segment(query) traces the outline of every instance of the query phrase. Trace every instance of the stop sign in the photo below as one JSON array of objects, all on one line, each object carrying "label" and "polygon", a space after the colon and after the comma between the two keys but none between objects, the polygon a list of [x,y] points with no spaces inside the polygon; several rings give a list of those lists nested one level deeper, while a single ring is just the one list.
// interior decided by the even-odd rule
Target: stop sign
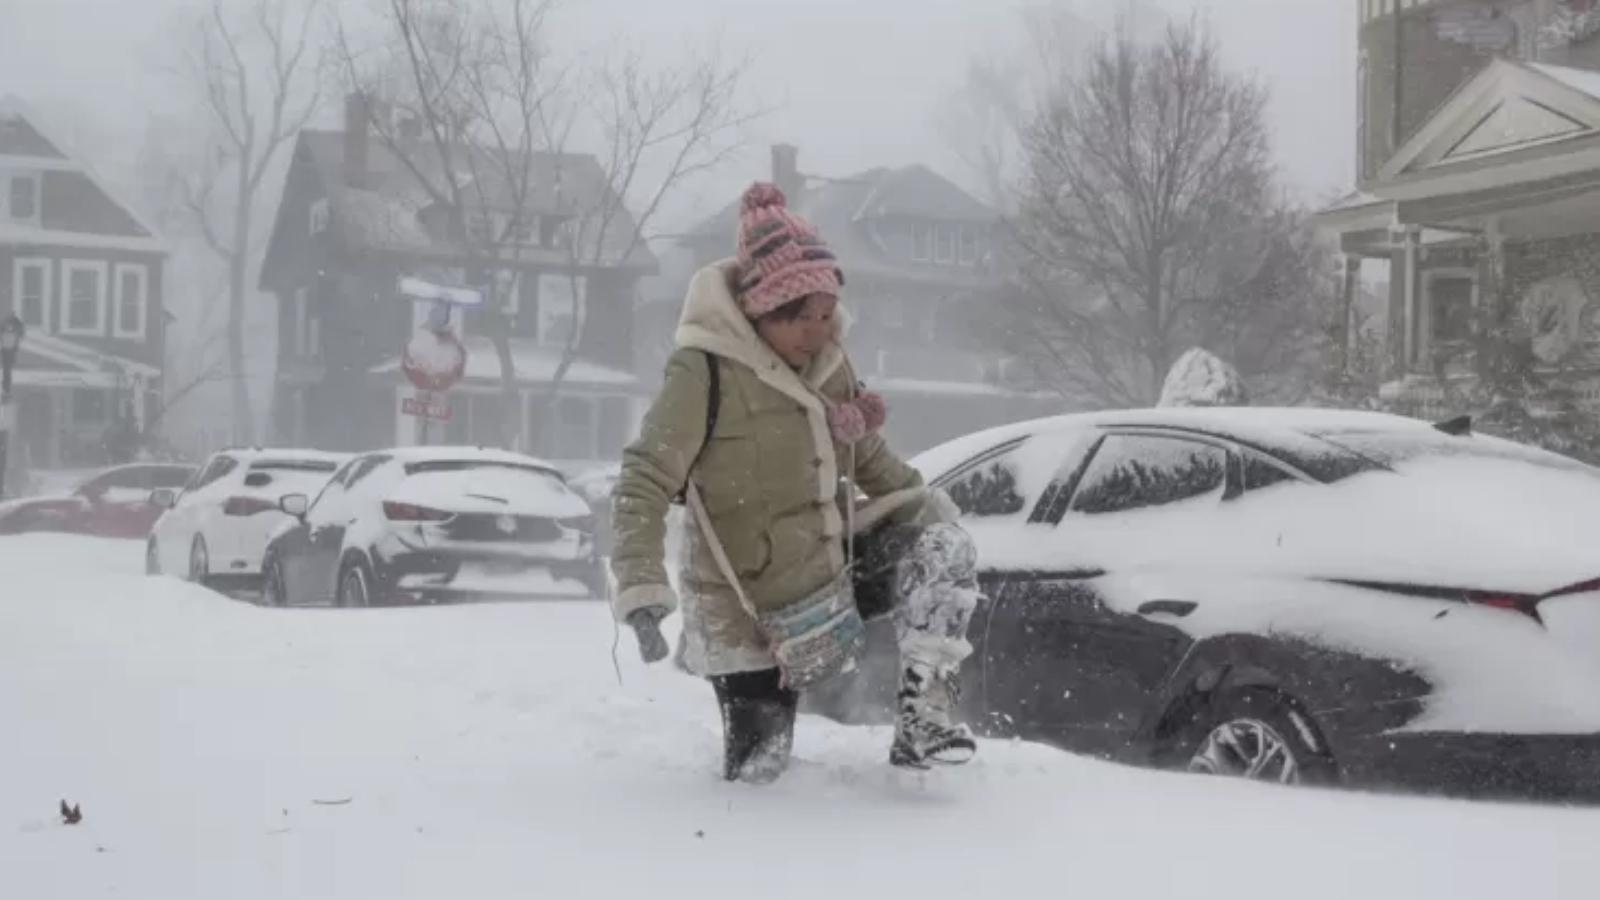
[{"label": "stop sign", "polygon": [[467,358],[466,348],[451,330],[437,331],[421,327],[412,336],[405,348],[402,358],[402,369],[409,381],[421,391],[445,392],[458,383],[464,375]]}]

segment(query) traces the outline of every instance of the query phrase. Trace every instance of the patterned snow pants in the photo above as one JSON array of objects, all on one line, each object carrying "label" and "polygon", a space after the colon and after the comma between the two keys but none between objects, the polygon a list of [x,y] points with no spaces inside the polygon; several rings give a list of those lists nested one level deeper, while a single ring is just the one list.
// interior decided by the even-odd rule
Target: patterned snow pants
[{"label": "patterned snow pants", "polygon": [[956,524],[939,523],[927,526],[889,525],[857,539],[855,585],[858,608],[868,621],[892,614],[902,665],[921,664],[941,673],[955,669],[973,651],[966,634],[980,595],[976,574],[976,551],[971,537]]}]

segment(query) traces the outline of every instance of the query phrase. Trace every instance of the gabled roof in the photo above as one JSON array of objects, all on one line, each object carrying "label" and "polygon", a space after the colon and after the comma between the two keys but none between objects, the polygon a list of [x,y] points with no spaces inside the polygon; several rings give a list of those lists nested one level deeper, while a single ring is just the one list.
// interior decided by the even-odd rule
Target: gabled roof
[{"label": "gabled roof", "polygon": [[1563,67],[1497,59],[1458,89],[1418,132],[1380,169],[1379,179],[1383,181],[1481,162],[1492,157],[1600,136],[1600,73]]},{"label": "gabled roof", "polygon": [[[848,280],[852,273],[914,278],[919,276],[944,284],[963,280],[982,281],[970,268],[914,264],[891,256],[873,234],[872,225],[876,220],[907,219],[988,226],[998,222],[999,215],[952,182],[921,164],[898,168],[877,167],[847,178],[820,180],[788,199],[788,207],[814,224],[839,258]],[[686,241],[703,246],[725,245],[728,256],[734,253],[740,204],[736,200],[689,232]]]},{"label": "gabled roof", "polygon": [[[460,255],[465,247],[429,233],[419,215],[435,202],[407,165],[407,159],[426,171],[441,172],[444,165],[435,146],[421,139],[401,157],[384,140],[375,135],[369,138],[367,172],[359,185],[346,184],[345,161],[346,139],[344,132],[307,130],[301,133],[294,164],[299,165],[303,151],[318,174],[330,200],[333,225],[351,246],[427,255]],[[599,163],[592,155],[540,153],[531,157],[527,207],[535,214],[563,215],[594,208],[613,191]],[[491,198],[512,197],[514,192],[486,149],[461,145],[453,151],[453,163],[460,178],[471,178],[473,173],[485,183],[471,186],[467,193]],[[636,227],[631,213],[624,208],[609,225],[600,257],[608,265],[619,265]],[[519,260],[532,264],[560,265],[568,261],[567,250],[518,247]],[[625,262],[629,267],[652,268],[656,263],[644,241],[638,241]],[[594,247],[582,249],[581,259],[595,259]],[[510,208],[490,207],[509,213]]]},{"label": "gabled roof", "polygon": [[52,135],[47,124],[20,98],[7,95],[0,98],[0,161],[14,161],[42,171],[69,173],[83,178],[110,203],[123,213],[131,227],[118,233],[36,228],[9,222],[0,235],[0,243],[68,244],[107,249],[128,249],[137,251],[166,253],[167,249],[157,228],[140,214],[135,206],[124,201],[85,161],[71,157],[65,149],[69,145]]}]

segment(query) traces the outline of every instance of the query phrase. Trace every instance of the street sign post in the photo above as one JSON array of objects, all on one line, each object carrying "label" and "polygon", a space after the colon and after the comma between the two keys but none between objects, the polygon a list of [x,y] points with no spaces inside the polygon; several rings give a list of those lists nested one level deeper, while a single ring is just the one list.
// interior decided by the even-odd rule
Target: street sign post
[{"label": "street sign post", "polygon": [[415,396],[401,398],[401,414],[428,421],[448,422],[452,416],[450,407],[445,399],[429,392],[419,392]]}]

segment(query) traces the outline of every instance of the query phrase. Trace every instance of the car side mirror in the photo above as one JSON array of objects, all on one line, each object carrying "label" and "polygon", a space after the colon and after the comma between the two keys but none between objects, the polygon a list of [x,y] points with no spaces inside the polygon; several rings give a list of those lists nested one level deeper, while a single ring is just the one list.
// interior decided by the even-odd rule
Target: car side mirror
[{"label": "car side mirror", "polygon": [[309,509],[309,498],[304,494],[288,494],[279,499],[279,509],[284,513],[297,519],[304,519]]},{"label": "car side mirror", "polygon": [[149,499],[150,504],[161,509],[170,509],[175,506],[177,497],[176,492],[170,488],[162,488],[153,491]]}]

